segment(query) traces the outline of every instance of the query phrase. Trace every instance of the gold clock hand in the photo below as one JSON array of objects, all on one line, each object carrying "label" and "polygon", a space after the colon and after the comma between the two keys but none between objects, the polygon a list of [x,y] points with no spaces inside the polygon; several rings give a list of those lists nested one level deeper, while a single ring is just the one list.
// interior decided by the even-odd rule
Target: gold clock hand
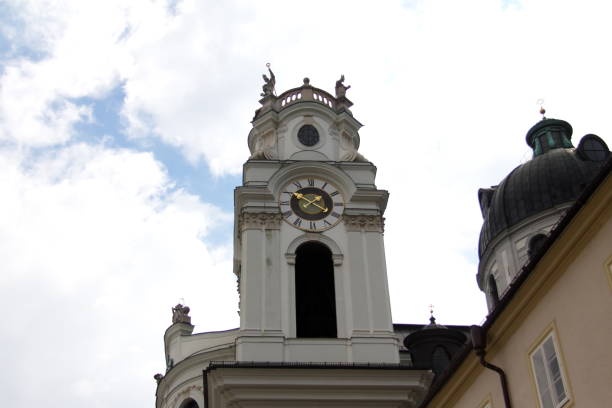
[{"label": "gold clock hand", "polygon": [[328,210],[328,209],[317,204],[315,201],[319,201],[316,198],[313,200],[312,201],[305,198],[304,198],[308,203],[305,205],[303,206],[306,207],[311,204],[317,207],[323,211],[325,214]]},{"label": "gold clock hand", "polygon": [[307,202],[304,206],[304,208],[308,207],[311,204],[317,207],[323,211],[324,213],[328,212],[328,208],[319,205],[314,201],[320,201],[322,197],[321,196],[317,196],[312,200],[310,200],[300,193],[294,192],[293,195],[299,200],[303,200]]}]

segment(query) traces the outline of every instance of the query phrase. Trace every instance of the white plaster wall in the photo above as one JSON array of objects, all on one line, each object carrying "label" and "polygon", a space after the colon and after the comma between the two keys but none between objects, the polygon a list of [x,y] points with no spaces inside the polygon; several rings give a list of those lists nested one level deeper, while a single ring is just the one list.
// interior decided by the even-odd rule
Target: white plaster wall
[{"label": "white plaster wall", "polygon": [[[230,345],[222,345],[213,346],[207,349],[201,349],[197,352],[187,357],[165,374],[164,378],[160,382],[156,391],[156,408],[179,408],[183,401],[190,398],[195,400],[200,408],[204,408],[203,391],[203,380],[202,375],[203,371],[211,361],[235,361],[235,347],[232,340]],[[182,338],[182,340],[194,343],[199,341],[202,346],[207,342],[203,339],[207,333],[201,335],[187,336]],[[233,331],[234,339],[237,331]]]},{"label": "white plaster wall", "polygon": [[[558,357],[562,365],[567,382],[567,391],[571,399],[564,407],[608,407],[612,398],[612,358],[609,351],[612,343],[612,321],[609,316],[612,306],[612,220],[609,198],[605,203],[608,207],[588,230],[563,255],[564,259],[555,265],[554,275],[543,281],[532,280],[531,285],[541,285],[529,304],[509,305],[507,313],[513,313],[520,306],[520,318],[502,335],[496,333],[489,336],[487,360],[505,370],[513,407],[539,407],[536,386],[529,359],[529,353],[550,330],[554,330],[558,341]],[[492,398],[493,407],[504,407],[498,374],[490,370],[478,369],[451,403],[431,403],[430,407],[474,408],[488,395]],[[532,276],[542,273],[541,266],[537,266]],[[571,240],[563,235],[557,240],[562,242]],[[445,395],[451,389],[443,389],[439,395]],[[525,290],[532,290],[533,286],[526,286]],[[599,188],[610,188],[610,183]],[[547,262],[543,266],[550,267]]]},{"label": "white plaster wall", "polygon": [[176,365],[186,358],[199,352],[221,348],[230,346],[234,344],[238,329],[233,329],[225,331],[190,334],[177,332],[165,337],[166,349],[167,353]]},{"label": "white plaster wall", "polygon": [[483,274],[480,287],[484,290],[489,311],[493,308],[493,300],[490,295],[489,277],[492,273],[495,278],[500,299],[506,292],[528,259],[528,243],[532,237],[540,233],[547,234],[565,213],[572,203],[569,203],[549,210],[528,218],[506,232],[501,234],[489,244],[489,248],[481,260],[479,267]]},{"label": "white plaster wall", "polygon": [[[298,229],[283,220],[279,229],[249,228],[241,233],[241,333],[237,342],[237,359],[244,361],[350,361],[399,362],[397,338],[393,335],[382,231],[348,231],[343,221],[322,233],[310,233]],[[368,188],[362,192],[349,175],[337,166],[321,163],[294,163],[278,167],[278,163],[268,163],[276,172],[270,176],[265,163],[257,162],[245,167],[245,180],[257,181],[261,189],[251,191],[248,199],[241,200],[242,189],[237,190],[237,204],[251,212],[278,212],[278,203],[270,198],[277,197],[283,185],[290,180],[299,176],[310,175],[326,179],[338,186],[346,201],[345,214],[383,215],[387,192],[372,190],[376,168],[368,163],[345,167]],[[339,339],[359,339],[357,348],[349,341],[332,341],[333,345],[308,342],[304,339],[296,339],[294,260],[297,243],[315,239],[330,247],[334,256],[334,273],[338,335]],[[271,178],[265,189],[262,178],[267,176]]]}]

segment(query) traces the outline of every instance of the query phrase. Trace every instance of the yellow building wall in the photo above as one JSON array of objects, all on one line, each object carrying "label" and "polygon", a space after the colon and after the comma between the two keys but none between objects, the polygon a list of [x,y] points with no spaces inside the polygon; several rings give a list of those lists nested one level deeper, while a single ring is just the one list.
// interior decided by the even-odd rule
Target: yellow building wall
[{"label": "yellow building wall", "polygon": [[[557,240],[489,331],[486,360],[506,371],[513,407],[539,407],[535,382],[530,367],[529,352],[551,329],[556,332],[561,363],[564,367],[570,399],[563,407],[612,407],[612,232],[611,207],[608,193],[600,206],[599,217],[587,221],[589,228],[573,228],[571,223]],[[498,373],[482,368],[473,353],[463,363],[427,407],[480,408],[489,397],[493,408],[503,408],[504,404]],[[585,222],[585,216],[579,213],[573,221]],[[600,187],[612,189],[611,179]]]}]

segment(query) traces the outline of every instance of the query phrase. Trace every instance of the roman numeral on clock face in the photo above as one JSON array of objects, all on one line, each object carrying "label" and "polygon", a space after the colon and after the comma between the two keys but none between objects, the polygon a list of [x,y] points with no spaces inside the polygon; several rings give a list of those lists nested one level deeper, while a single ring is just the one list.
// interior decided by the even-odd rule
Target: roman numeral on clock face
[{"label": "roman numeral on clock face", "polygon": [[290,211],[286,211],[282,213],[283,217],[288,218],[290,215],[291,217],[292,212],[289,210]]},{"label": "roman numeral on clock face", "polygon": [[297,218],[293,223],[294,225],[299,227],[300,225],[301,227],[302,220],[301,218]]},{"label": "roman numeral on clock face", "polygon": [[316,222],[310,221],[309,224],[309,229],[314,230],[316,230]]},{"label": "roman numeral on clock face", "polygon": [[298,189],[302,188],[302,186],[300,182],[299,181],[295,181],[294,183],[293,181],[293,185],[295,185]]},{"label": "roman numeral on clock face", "polygon": [[332,217],[339,218],[340,216],[340,214],[336,212],[332,211],[331,214]]},{"label": "roman numeral on clock face", "polygon": [[308,185],[311,187],[313,187],[315,183],[315,180],[312,178],[308,178]]}]

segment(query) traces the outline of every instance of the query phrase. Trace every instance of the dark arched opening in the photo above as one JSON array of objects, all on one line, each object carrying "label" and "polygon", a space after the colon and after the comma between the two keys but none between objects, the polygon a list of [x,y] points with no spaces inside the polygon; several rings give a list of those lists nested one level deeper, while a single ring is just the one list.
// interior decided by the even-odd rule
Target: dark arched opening
[{"label": "dark arched opening", "polygon": [[492,274],[489,277],[489,288],[488,286],[492,307],[493,308],[495,308],[499,302],[499,294],[495,278]]},{"label": "dark arched opening", "polygon": [[529,240],[528,247],[528,255],[530,258],[534,256],[539,250],[542,246],[546,240],[547,236],[545,234],[539,233],[535,235]]},{"label": "dark arched opening", "polygon": [[296,314],[297,337],[318,337],[333,338],[337,337],[337,331],[334,276],[334,271],[331,251],[324,245],[317,242],[308,242],[301,245],[296,251],[295,278]]},{"label": "dark arched opening", "polygon": [[180,408],[199,408],[197,402],[194,400],[190,398],[181,403]]}]

